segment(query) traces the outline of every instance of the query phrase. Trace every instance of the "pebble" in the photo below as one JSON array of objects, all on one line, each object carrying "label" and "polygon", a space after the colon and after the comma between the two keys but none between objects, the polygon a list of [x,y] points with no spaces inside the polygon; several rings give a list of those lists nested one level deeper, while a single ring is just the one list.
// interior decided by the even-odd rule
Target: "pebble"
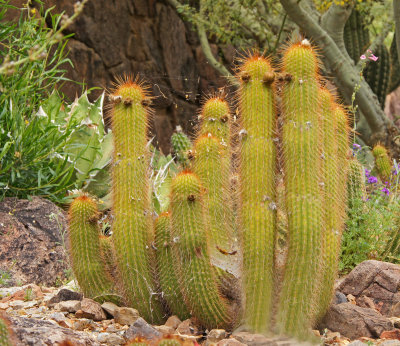
[{"label": "pebble", "polygon": [[0,310],[6,310],[9,306],[7,302],[5,303],[0,303]]},{"label": "pebble", "polygon": [[13,300],[15,301],[11,301],[7,304],[11,307],[16,310],[18,310],[24,308],[25,304],[25,302],[21,300]]},{"label": "pebble", "polygon": [[64,301],[60,302],[55,305],[55,309],[57,310],[75,313],[76,312],[81,309],[81,301],[77,300],[71,300],[69,301]]},{"label": "pebble", "polygon": [[171,315],[167,320],[164,325],[175,329],[183,322],[175,315]]},{"label": "pebble", "polygon": [[115,310],[119,308],[117,305],[111,302],[104,302],[101,306],[107,313],[113,317],[114,317],[115,311]]},{"label": "pebble", "polygon": [[125,343],[125,341],[123,337],[119,335],[115,334],[105,333],[99,333],[99,334],[97,337],[97,341],[108,345],[120,345]]},{"label": "pebble", "polygon": [[60,312],[55,312],[53,313],[48,316],[49,318],[54,320],[58,322],[66,320],[66,319],[65,315]]},{"label": "pebble", "polygon": [[123,325],[132,325],[140,316],[139,317],[139,313],[136,309],[125,307],[118,307],[114,312],[114,318],[115,322],[120,324]]}]

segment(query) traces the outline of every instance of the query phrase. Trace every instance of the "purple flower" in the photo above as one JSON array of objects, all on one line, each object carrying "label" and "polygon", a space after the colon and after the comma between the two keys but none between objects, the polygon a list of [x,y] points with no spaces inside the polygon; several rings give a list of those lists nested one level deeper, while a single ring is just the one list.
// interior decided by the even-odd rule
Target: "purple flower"
[{"label": "purple flower", "polygon": [[386,187],[381,190],[384,194],[389,195],[390,193],[390,192]]},{"label": "purple flower", "polygon": [[378,182],[378,181],[377,177],[373,176],[369,176],[368,179],[368,183],[373,184]]},{"label": "purple flower", "polygon": [[361,60],[365,60],[366,58],[366,56],[365,55],[361,55],[360,58]]},{"label": "purple flower", "polygon": [[365,170],[365,175],[366,177],[370,177],[370,171],[366,169]]},{"label": "purple flower", "polygon": [[362,147],[358,144],[356,143],[353,143],[353,150],[358,150]]}]

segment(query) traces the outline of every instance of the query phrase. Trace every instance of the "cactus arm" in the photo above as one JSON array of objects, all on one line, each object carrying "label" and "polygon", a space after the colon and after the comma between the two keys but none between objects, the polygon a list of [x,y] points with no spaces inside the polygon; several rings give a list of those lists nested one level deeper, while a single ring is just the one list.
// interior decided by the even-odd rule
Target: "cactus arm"
[{"label": "cactus arm", "polygon": [[391,168],[392,166],[390,158],[387,149],[383,146],[379,144],[378,144],[373,147],[372,153],[375,159],[375,166],[381,179],[383,183],[388,182],[389,182],[391,175]]},{"label": "cactus arm", "polygon": [[180,288],[177,271],[177,267],[183,265],[178,263],[173,248],[175,244],[171,235],[171,214],[168,212],[164,212],[155,220],[155,243],[158,274],[163,297],[167,303],[171,313],[178,316],[182,321],[190,317],[189,311],[184,303],[183,297]]},{"label": "cactus arm", "polygon": [[146,320],[153,323],[160,323],[163,318],[163,311],[155,289],[150,264],[151,259],[149,251],[152,240],[152,224],[150,206],[150,184],[148,172],[149,162],[149,153],[147,147],[147,133],[149,118],[149,100],[143,88],[138,84],[130,80],[125,80],[118,85],[110,97],[113,101],[111,112],[111,118],[114,137],[114,151],[112,180],[113,208],[114,220],[112,224],[114,248],[116,253],[118,269],[120,273],[126,301],[129,305],[135,307]]},{"label": "cactus arm", "polygon": [[276,224],[276,193],[275,189],[276,149],[274,140],[276,136],[276,118],[274,94],[274,72],[268,60],[263,57],[255,55],[247,59],[240,69],[239,76],[241,85],[239,93],[240,123],[240,165],[239,169],[240,183],[240,221],[242,229],[243,255],[243,299],[245,303],[244,314],[244,323],[256,332],[269,332],[271,323],[274,273],[274,248]]},{"label": "cactus arm", "polygon": [[114,285],[103,263],[100,251],[100,233],[97,222],[99,213],[96,202],[86,194],[82,194],[71,203],[69,210],[69,224],[68,233],[70,245],[69,248],[69,253],[74,274],[85,296],[89,297],[101,302],[108,301],[119,303],[119,297],[113,294],[114,289]]},{"label": "cactus arm", "polygon": [[178,260],[182,265],[179,271],[181,288],[185,301],[190,310],[203,326],[209,329],[218,327],[228,329],[232,326],[234,316],[227,305],[227,301],[221,297],[218,288],[217,279],[210,260],[207,239],[207,230],[204,217],[205,209],[203,205],[203,196],[204,192],[199,178],[191,172],[185,171],[175,177],[172,183],[171,196],[172,230],[173,237],[176,241]]}]

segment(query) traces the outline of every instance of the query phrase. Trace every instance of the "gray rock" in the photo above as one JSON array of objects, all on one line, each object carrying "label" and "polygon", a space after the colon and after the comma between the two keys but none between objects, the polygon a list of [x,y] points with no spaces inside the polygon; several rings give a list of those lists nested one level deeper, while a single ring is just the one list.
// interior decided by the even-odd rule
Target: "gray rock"
[{"label": "gray rock", "polygon": [[117,305],[111,302],[104,302],[101,306],[107,313],[113,317],[114,317],[115,311],[118,307]]},{"label": "gray rock", "polygon": [[8,285],[16,285],[17,281],[23,284],[28,283],[42,284],[48,286],[53,286],[61,279],[65,279],[65,273],[68,268],[68,261],[67,256],[62,246],[62,233],[66,228],[66,220],[63,211],[50,201],[34,196],[31,201],[14,198],[5,198],[0,204],[0,269],[9,272],[12,278]]},{"label": "gray rock", "polygon": [[176,331],[178,334],[187,335],[192,335],[190,336],[198,335],[198,331],[199,333],[197,326],[194,324],[192,319],[187,319],[180,323],[178,327],[177,326]]},{"label": "gray rock", "polygon": [[70,300],[68,301],[63,301],[59,303],[56,304],[55,309],[57,309],[61,311],[64,311],[74,313],[79,310],[81,309],[81,302],[78,300]]},{"label": "gray rock", "polygon": [[158,331],[153,327],[146,322],[143,318],[139,317],[126,331],[124,334],[125,339],[130,340],[132,340],[136,338],[136,337],[140,337],[151,340],[156,339],[162,337],[162,333]]},{"label": "gray rock", "polygon": [[347,303],[348,301],[346,297],[346,295],[339,291],[336,291],[335,294],[334,300],[334,304],[338,304]]},{"label": "gray rock", "polygon": [[58,322],[66,320],[66,318],[64,314],[60,312],[54,312],[48,316],[51,319],[56,320],[54,321]]},{"label": "gray rock", "polygon": [[120,324],[123,325],[131,325],[140,317],[139,312],[135,309],[127,307],[117,307],[114,312],[114,318],[115,322]]},{"label": "gray rock", "polygon": [[66,301],[75,300],[81,301],[83,298],[83,294],[78,292],[76,292],[63,288],[56,295],[46,302],[46,305],[50,307],[62,301]]},{"label": "gray rock", "polygon": [[375,310],[367,308],[363,308],[350,303],[342,303],[344,304],[332,305],[319,325],[319,330],[326,328],[334,332],[338,332],[342,335],[351,339],[356,339],[360,337],[378,338],[383,331],[390,331],[393,327],[391,321],[386,317],[381,315]]},{"label": "gray rock", "polygon": [[348,344],[348,346],[365,346],[366,344],[364,342],[357,340],[355,341],[354,341]]},{"label": "gray rock", "polygon": [[58,326],[56,322],[52,323],[49,321],[38,320],[29,318],[15,317],[11,317],[10,320],[12,328],[18,340],[17,346],[27,345],[32,346],[41,346],[56,345],[68,339],[74,346],[94,346],[101,345],[86,333],[74,331],[70,329]]},{"label": "gray rock", "polygon": [[116,334],[104,333],[99,333],[99,334],[97,337],[97,341],[104,344],[109,345],[120,345],[125,343],[125,342],[124,338]]},{"label": "gray rock", "polygon": [[267,337],[263,335],[259,334],[254,334],[247,332],[236,332],[231,336],[240,342],[249,346],[311,346],[314,344],[307,342],[300,342],[296,340],[285,337]]},{"label": "gray rock", "polygon": [[213,329],[208,333],[207,337],[207,341],[211,342],[216,343],[221,340],[225,339],[227,335],[226,331],[223,329]]}]

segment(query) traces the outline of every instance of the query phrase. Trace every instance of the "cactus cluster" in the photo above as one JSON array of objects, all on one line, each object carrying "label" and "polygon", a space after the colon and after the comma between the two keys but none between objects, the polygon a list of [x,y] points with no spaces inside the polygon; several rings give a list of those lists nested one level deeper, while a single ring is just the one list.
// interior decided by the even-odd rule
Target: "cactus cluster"
[{"label": "cactus cluster", "polygon": [[[146,143],[151,101],[141,82],[130,79],[121,81],[111,94],[111,119],[114,136],[114,153],[112,173],[113,220],[111,237],[96,239],[98,232],[96,227],[97,213],[90,198],[83,195],[72,203],[70,210],[71,259],[75,274],[85,294],[98,299],[118,293],[124,303],[137,308],[142,316],[150,322],[159,323],[171,313],[183,318],[194,316],[206,329],[221,328],[231,330],[240,325],[255,332],[285,334],[305,339],[309,337],[312,325],[324,314],[332,297],[341,234],[345,216],[348,138],[346,112],[335,100],[333,94],[324,88],[318,69],[318,57],[308,41],[304,40],[287,46],[279,70],[272,65],[271,60],[259,54],[253,54],[244,59],[238,70],[237,117],[233,115],[224,94],[213,95],[206,100],[199,114],[199,124],[193,145],[186,143],[191,149],[183,168],[169,183],[169,210],[156,217],[150,204],[149,158]],[[277,269],[277,251],[278,217],[284,213],[287,223],[287,252],[283,270]],[[277,190],[278,176],[284,176],[283,185]]]}]

